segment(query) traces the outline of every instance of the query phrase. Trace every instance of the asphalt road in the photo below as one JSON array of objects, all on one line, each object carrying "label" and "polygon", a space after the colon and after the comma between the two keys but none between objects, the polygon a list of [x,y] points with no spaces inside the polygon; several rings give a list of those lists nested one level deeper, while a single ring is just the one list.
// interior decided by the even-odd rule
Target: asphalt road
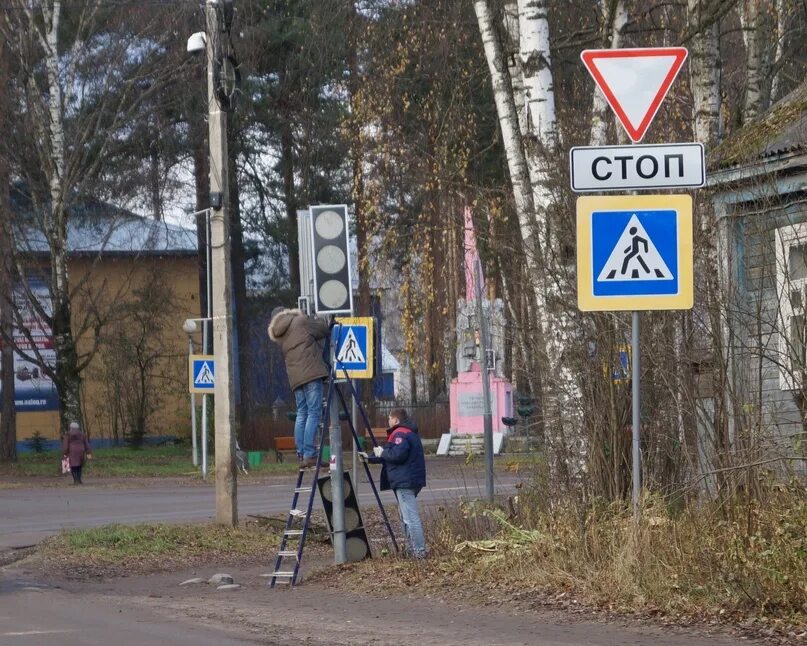
[{"label": "asphalt road", "polygon": [[[133,524],[143,522],[203,522],[212,518],[215,511],[214,486],[165,486],[117,487],[93,485],[91,481],[80,487],[69,485],[65,479],[65,487],[4,489],[0,493],[0,548],[11,548],[31,545],[63,529],[92,527],[110,524]],[[248,477],[240,480],[238,486],[238,510],[241,517],[251,514],[274,515],[288,511],[293,491],[294,475],[273,480],[268,484],[250,484]],[[424,504],[468,497],[477,497],[484,494],[484,475],[480,474],[431,479],[419,498]],[[508,474],[497,478],[497,492],[510,492],[519,478]],[[367,482],[359,485],[360,501],[363,508],[374,504],[374,499]],[[395,502],[392,493],[384,492],[381,499],[385,504]],[[315,508],[321,508],[317,495]]]}]

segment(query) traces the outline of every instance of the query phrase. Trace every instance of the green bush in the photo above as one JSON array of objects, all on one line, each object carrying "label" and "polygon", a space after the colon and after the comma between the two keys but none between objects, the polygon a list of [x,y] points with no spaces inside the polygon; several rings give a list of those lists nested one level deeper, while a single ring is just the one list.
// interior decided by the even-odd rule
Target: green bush
[{"label": "green bush", "polygon": [[39,431],[35,431],[33,435],[26,439],[27,445],[33,452],[38,454],[43,453],[46,449],[46,445],[47,441]]}]

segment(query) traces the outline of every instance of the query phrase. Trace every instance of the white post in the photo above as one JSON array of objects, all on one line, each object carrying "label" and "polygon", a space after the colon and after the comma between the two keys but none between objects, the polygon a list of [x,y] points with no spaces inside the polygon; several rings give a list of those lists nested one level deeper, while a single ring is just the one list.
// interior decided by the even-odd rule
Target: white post
[{"label": "white post", "polygon": [[[191,414],[192,440],[192,456],[193,466],[198,467],[199,463],[197,440],[196,405],[195,392],[190,392]],[[193,355],[193,340],[189,336],[189,356]]]}]

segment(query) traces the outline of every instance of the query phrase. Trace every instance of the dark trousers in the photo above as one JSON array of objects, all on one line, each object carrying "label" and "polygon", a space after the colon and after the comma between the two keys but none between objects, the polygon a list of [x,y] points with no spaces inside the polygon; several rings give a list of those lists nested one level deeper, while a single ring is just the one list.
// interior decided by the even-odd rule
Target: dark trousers
[{"label": "dark trousers", "polygon": [[70,469],[74,484],[81,484],[82,482],[81,478],[82,470],[82,466],[80,465],[78,466],[71,466]]}]

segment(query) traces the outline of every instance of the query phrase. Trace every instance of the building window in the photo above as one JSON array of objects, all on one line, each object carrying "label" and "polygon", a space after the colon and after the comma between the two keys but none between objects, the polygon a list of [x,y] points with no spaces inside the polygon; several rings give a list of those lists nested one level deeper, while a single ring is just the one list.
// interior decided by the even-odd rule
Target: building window
[{"label": "building window", "polygon": [[807,374],[807,274],[807,223],[780,228],[776,230],[776,282],[778,306],[778,314],[776,328],[779,338],[779,357],[780,387],[785,390],[800,390]]}]

